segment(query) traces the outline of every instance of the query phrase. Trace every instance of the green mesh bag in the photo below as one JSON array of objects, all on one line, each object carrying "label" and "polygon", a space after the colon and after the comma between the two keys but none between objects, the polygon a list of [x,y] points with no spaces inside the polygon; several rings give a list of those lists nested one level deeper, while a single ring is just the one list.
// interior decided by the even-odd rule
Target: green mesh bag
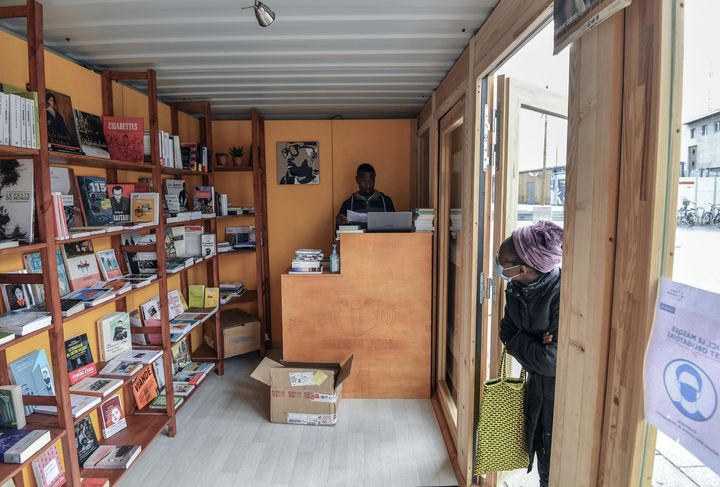
[{"label": "green mesh bag", "polygon": [[474,468],[475,475],[483,475],[491,472],[508,471],[529,467],[529,458],[526,439],[527,435],[524,409],[526,373],[523,369],[520,378],[507,377],[506,370],[507,352],[504,347],[498,373],[498,377],[487,381],[484,386],[476,438],[476,452]]}]

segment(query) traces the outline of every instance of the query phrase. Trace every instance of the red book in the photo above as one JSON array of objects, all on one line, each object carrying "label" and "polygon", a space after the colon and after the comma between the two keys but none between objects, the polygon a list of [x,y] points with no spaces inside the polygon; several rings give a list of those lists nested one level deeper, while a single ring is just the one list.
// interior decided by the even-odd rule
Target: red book
[{"label": "red book", "polygon": [[157,395],[157,383],[154,374],[152,365],[147,365],[142,370],[132,381],[132,387],[135,400],[138,409],[141,409],[153,400]]},{"label": "red book", "polygon": [[105,116],[103,119],[103,125],[104,133],[108,147],[108,151],[112,159],[130,162],[144,162],[144,122],[143,118],[137,117],[113,117]]},{"label": "red book", "polygon": [[109,487],[109,479],[105,478],[98,478],[83,477],[81,480],[81,487]]}]

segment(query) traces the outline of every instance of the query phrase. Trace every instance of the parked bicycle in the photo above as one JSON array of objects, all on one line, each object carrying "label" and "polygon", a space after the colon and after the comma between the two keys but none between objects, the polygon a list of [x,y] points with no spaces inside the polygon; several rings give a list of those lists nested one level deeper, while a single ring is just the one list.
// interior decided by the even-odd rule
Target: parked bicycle
[{"label": "parked bicycle", "polygon": [[701,221],[703,225],[709,225],[711,224],[720,225],[720,204],[715,204],[711,206],[709,211],[703,213]]},{"label": "parked bicycle", "polygon": [[682,206],[678,209],[677,220],[677,224],[685,224],[692,229],[698,220],[697,210],[688,198],[684,198],[682,202]]}]

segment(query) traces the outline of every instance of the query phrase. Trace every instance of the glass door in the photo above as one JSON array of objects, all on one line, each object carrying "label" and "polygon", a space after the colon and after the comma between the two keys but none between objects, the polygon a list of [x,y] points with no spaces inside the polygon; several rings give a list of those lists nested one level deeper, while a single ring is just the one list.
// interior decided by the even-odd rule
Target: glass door
[{"label": "glass door", "polygon": [[465,108],[464,100],[460,100],[440,121],[440,150],[438,220],[438,297],[437,320],[438,331],[437,354],[437,377],[439,398],[453,437],[457,443],[457,425],[458,379],[460,371],[460,365],[458,361],[462,323],[460,319],[461,311],[459,299],[461,272],[463,258],[460,245],[462,233],[461,223],[462,209],[463,153],[464,140],[463,117]]}]

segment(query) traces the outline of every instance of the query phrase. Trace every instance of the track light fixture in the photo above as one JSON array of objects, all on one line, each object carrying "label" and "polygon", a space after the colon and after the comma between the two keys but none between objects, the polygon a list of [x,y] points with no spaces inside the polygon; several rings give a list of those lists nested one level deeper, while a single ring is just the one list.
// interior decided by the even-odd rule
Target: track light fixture
[{"label": "track light fixture", "polygon": [[267,27],[273,23],[275,19],[275,12],[262,2],[255,0],[254,6],[243,7],[243,9],[248,9],[253,8],[255,13],[256,18],[258,23],[261,27]]}]

